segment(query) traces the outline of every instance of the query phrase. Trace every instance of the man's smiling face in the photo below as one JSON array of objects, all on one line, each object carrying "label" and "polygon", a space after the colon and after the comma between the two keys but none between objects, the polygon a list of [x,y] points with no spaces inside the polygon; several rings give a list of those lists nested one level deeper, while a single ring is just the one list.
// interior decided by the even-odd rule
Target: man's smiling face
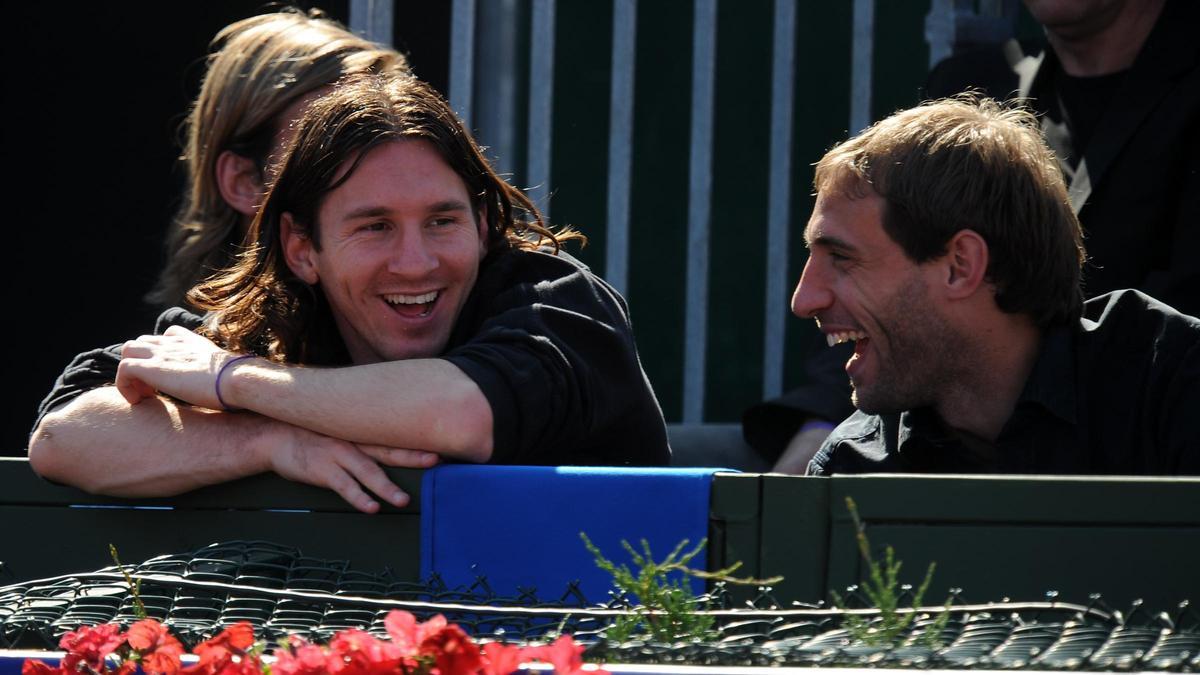
[{"label": "man's smiling face", "polygon": [[357,364],[437,356],[442,352],[475,281],[487,246],[481,216],[473,210],[465,184],[428,142],[420,140],[399,140],[370,149],[347,180],[324,197],[317,214],[320,249],[307,237],[292,233],[288,213],[283,218],[283,233],[290,268],[304,281],[321,286],[353,361]]},{"label": "man's smiling face", "polygon": [[853,401],[859,409],[872,414],[896,412],[933,404],[946,386],[955,356],[946,349],[958,339],[930,297],[933,277],[939,273],[936,265],[914,263],[883,229],[884,200],[873,192],[853,199],[830,190],[820,193],[804,235],[811,252],[792,300],[792,310],[797,316],[816,319],[830,345],[849,340],[855,341],[855,352],[845,366],[854,388]]}]

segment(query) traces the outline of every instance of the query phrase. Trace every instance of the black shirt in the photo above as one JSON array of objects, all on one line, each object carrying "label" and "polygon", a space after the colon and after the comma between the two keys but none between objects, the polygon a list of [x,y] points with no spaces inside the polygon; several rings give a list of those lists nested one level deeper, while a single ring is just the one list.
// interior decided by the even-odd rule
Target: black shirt
[{"label": "black shirt", "polygon": [[519,464],[668,465],[670,456],[662,412],[639,360],[626,303],[617,291],[568,254],[517,250],[490,254],[483,262],[476,283],[456,323],[443,358],[457,365],[480,387],[492,407],[494,423],[493,463]]},{"label": "black shirt", "polygon": [[1070,139],[1072,155],[1066,158],[1072,169],[1076,169],[1081,158],[1086,155],[1089,142],[1111,101],[1120,91],[1128,74],[1127,70],[1105,75],[1085,77],[1067,75],[1060,66],[1054,75],[1057,79],[1057,92],[1061,99],[1061,108],[1070,132]]},{"label": "black shirt", "polygon": [[1077,327],[1052,329],[1043,338],[1040,354],[1011,415],[995,443],[963,437],[944,425],[934,410],[925,408],[885,416],[856,412],[832,433],[809,466],[809,474],[896,472],[901,473],[982,473],[1112,475],[1200,475],[1200,320],[1177,312],[1140,292],[1127,289],[1089,300]]},{"label": "black shirt", "polygon": [[[507,249],[489,254],[481,265],[478,278],[454,326],[442,358],[454,363],[478,385],[493,409],[493,463],[522,464],[668,465],[670,454],[662,412],[640,363],[625,302],[614,289],[569,255]],[[80,353],[60,376],[39,408],[38,423],[47,412],[94,388],[111,384],[115,378],[121,344]],[[202,318],[175,307],[160,315],[155,330],[156,334],[175,324],[194,330],[202,324]]]}]

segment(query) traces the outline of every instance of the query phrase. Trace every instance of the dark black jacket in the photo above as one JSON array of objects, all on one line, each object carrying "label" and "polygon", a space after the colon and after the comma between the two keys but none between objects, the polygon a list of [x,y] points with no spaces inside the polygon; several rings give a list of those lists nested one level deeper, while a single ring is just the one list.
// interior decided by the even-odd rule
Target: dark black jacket
[{"label": "dark black jacket", "polygon": [[809,466],[809,474],[858,473],[978,473],[1117,475],[1200,475],[1200,320],[1180,313],[1137,291],[1126,290],[1089,300],[1078,326],[1050,331],[1044,336],[1041,351],[1012,414],[995,443],[967,443],[945,426],[933,410],[924,408],[898,414],[870,415],[858,411],[834,430]]}]

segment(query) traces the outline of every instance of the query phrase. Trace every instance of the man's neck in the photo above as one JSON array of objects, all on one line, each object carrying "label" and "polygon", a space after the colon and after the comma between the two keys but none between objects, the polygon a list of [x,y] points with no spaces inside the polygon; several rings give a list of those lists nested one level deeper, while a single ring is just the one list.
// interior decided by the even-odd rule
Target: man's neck
[{"label": "man's neck", "polygon": [[951,390],[945,393],[934,406],[941,419],[950,427],[987,441],[995,441],[1013,412],[1023,389],[1034,367],[1040,351],[1041,331],[1024,315],[1007,315],[994,330],[981,330],[976,334],[980,336],[969,365],[955,382]]},{"label": "man's neck", "polygon": [[1120,72],[1131,67],[1161,13],[1165,0],[1131,0],[1123,3],[1116,15],[1095,21],[1095,25],[1074,25],[1067,27],[1047,27],[1047,38],[1066,74],[1078,77],[1094,77]]}]

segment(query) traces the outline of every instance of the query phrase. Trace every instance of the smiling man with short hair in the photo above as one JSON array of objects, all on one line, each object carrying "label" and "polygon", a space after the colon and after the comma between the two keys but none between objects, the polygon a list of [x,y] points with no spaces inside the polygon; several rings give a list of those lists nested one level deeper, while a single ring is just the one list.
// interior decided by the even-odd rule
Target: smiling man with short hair
[{"label": "smiling man with short hair", "polygon": [[797,316],[815,318],[831,346],[853,340],[856,348],[846,364],[857,412],[833,431],[808,467],[811,474],[882,472],[967,472],[1099,474],[1200,474],[1200,430],[1190,418],[1200,407],[1200,322],[1135,291],[1120,291],[1083,303],[1079,280],[1084,253],[1079,226],[1054,158],[1041,139],[1033,115],[986,100],[961,99],[934,102],[896,114],[830,151],[816,166],[817,201],[804,235],[811,252],[791,305]]},{"label": "smiling man with short hair", "polygon": [[160,317],[160,332],[77,357],[45,401],[28,450],[32,464],[41,475],[96,492],[135,496],[165,495],[265,471],[335,490],[362,511],[380,508],[369,492],[397,506],[408,501],[378,465],[428,467],[440,458],[516,464],[667,464],[670,456],[661,412],[639,361],[624,299],[559,246],[582,235],[548,228],[529,199],[494,173],[462,124],[437,93],[414,78],[375,76],[344,83],[308,107],[247,237],[247,247],[235,265],[194,288],[188,300],[209,313],[202,318],[177,309]]}]

